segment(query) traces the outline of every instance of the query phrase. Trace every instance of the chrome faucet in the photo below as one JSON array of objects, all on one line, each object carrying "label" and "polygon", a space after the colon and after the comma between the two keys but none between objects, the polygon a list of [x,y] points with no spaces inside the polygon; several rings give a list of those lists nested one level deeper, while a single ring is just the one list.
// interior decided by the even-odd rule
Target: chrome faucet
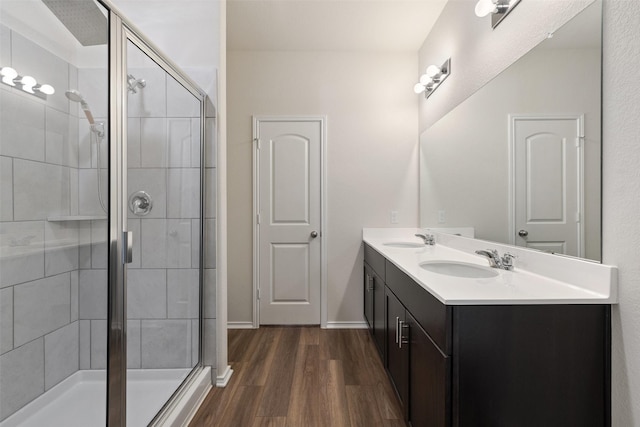
[{"label": "chrome faucet", "polygon": [[489,261],[490,267],[495,268],[507,270],[513,270],[513,259],[517,257],[514,254],[506,253],[501,257],[499,255],[497,250],[487,249],[489,250],[476,250],[475,253],[479,255],[485,256]]},{"label": "chrome faucet", "polygon": [[416,237],[421,237],[419,238],[423,239],[425,245],[429,245],[431,246],[435,245],[435,239],[433,235],[429,234],[415,234]]}]

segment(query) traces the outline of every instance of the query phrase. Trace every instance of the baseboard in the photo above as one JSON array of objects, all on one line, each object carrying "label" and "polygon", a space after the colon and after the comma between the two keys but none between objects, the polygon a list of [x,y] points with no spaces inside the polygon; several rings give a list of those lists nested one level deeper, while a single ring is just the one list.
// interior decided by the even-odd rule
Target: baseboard
[{"label": "baseboard", "polygon": [[234,371],[230,368],[232,367],[228,365],[225,370],[224,374],[222,375],[218,375],[216,381],[216,387],[225,387],[228,383]]},{"label": "baseboard", "polygon": [[366,321],[328,321],[326,325],[326,329],[367,329],[368,325]]},{"label": "baseboard", "polygon": [[238,322],[228,321],[227,324],[227,329],[254,329],[253,323],[251,322]]}]

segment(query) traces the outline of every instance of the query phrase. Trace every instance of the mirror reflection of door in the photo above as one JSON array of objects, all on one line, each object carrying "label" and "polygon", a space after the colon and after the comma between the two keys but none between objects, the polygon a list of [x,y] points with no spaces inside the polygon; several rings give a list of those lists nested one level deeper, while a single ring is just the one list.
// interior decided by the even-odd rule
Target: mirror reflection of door
[{"label": "mirror reflection of door", "polygon": [[581,145],[583,136],[583,115],[551,116],[547,115],[537,116],[510,115],[511,130],[510,134],[513,157],[512,180],[515,192],[513,199],[513,242],[517,245],[550,252],[582,257],[584,253],[583,188],[583,158]]}]

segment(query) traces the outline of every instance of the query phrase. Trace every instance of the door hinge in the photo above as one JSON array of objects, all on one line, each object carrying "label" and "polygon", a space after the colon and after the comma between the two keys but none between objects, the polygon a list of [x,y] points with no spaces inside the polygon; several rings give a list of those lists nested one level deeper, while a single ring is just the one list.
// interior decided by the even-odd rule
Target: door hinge
[{"label": "door hinge", "polygon": [[576,223],[580,223],[581,219],[581,214],[580,212],[576,212],[575,217],[575,219]]},{"label": "door hinge", "polygon": [[254,141],[257,145],[257,149],[260,150],[261,148],[261,142],[259,138],[254,138]]},{"label": "door hinge", "polygon": [[261,220],[259,212],[256,216],[256,221],[258,225],[261,223]]},{"label": "door hinge", "polygon": [[257,288],[257,299],[260,300],[260,288]]}]

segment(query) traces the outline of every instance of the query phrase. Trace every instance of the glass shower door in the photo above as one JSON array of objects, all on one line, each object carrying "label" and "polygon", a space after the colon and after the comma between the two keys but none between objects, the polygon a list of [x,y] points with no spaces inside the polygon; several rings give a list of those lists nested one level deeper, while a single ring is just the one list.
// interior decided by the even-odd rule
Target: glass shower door
[{"label": "glass shower door", "polygon": [[154,417],[199,362],[200,350],[201,217],[201,102],[134,42],[127,40],[127,154],[127,200],[128,208],[127,229],[133,233],[133,258],[127,269],[127,423],[129,427],[146,426]]}]

